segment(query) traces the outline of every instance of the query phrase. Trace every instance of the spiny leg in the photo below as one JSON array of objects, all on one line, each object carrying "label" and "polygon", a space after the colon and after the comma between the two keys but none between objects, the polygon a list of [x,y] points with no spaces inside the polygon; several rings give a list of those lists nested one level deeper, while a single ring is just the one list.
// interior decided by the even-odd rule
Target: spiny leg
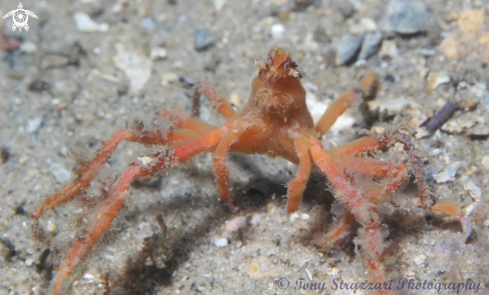
[{"label": "spiny leg", "polygon": [[354,177],[354,173],[363,173],[373,177],[384,178],[380,184],[374,186],[374,188],[368,191],[364,191],[365,197],[371,201],[380,200],[387,200],[392,193],[396,191],[407,181],[408,174],[406,165],[402,162],[383,162],[378,160],[353,157],[339,157],[338,159],[340,167],[341,167]]},{"label": "spiny leg", "polygon": [[366,232],[365,237],[365,245],[367,249],[368,261],[369,268],[371,271],[371,276],[376,282],[381,283],[385,282],[383,266],[380,261],[380,257],[383,250],[383,239],[379,227],[380,223],[378,215],[374,212],[374,206],[356,190],[352,186],[345,178],[342,172],[334,161],[332,156],[322,149],[320,142],[316,139],[311,139],[310,152],[313,162],[318,169],[325,174],[332,185],[338,192],[338,198],[346,204],[357,221],[364,227]]},{"label": "spiny leg", "polygon": [[298,137],[294,139],[296,149],[299,159],[299,165],[298,170],[294,178],[289,182],[287,194],[288,198],[287,205],[287,213],[293,212],[297,210],[302,202],[302,196],[305,189],[310,176],[311,170],[311,162],[309,153],[307,143],[304,138]]},{"label": "spiny leg", "polygon": [[216,177],[216,182],[218,193],[220,197],[229,207],[233,208],[230,197],[229,186],[229,172],[225,164],[226,156],[232,144],[238,140],[240,136],[248,130],[248,126],[238,126],[230,129],[219,143],[216,148],[213,155],[214,172]]},{"label": "spiny leg", "polygon": [[338,117],[342,115],[346,110],[350,108],[356,99],[356,95],[360,93],[366,93],[375,85],[376,79],[374,73],[369,73],[364,79],[361,83],[361,89],[350,90],[346,92],[339,98],[329,105],[327,109],[320,119],[316,125],[316,131],[323,135],[331,128],[336,121]]},{"label": "spiny leg", "polygon": [[216,90],[211,86],[210,82],[205,81],[198,86],[199,92],[203,94],[211,103],[213,106],[224,118],[229,119],[236,116],[236,112],[233,108],[227,101],[224,97],[220,96]]},{"label": "spiny leg", "polygon": [[168,154],[155,156],[155,164],[142,167],[137,164],[132,164],[123,174],[111,189],[108,197],[99,209],[94,220],[89,225],[83,237],[77,238],[75,243],[69,251],[64,257],[54,279],[54,294],[57,295],[61,294],[63,280],[68,277],[77,265],[86,257],[89,252],[95,245],[103,234],[110,226],[113,220],[118,214],[122,207],[127,197],[127,192],[129,189],[132,181],[136,178],[153,174],[172,165],[186,160],[202,152],[212,150],[224,135],[224,131],[220,130],[216,130],[184,141],[175,143],[170,146]]},{"label": "spiny leg", "polygon": [[60,204],[69,200],[89,185],[95,176],[99,167],[105,163],[121,141],[126,140],[136,142],[151,144],[165,144],[184,139],[194,135],[194,132],[189,130],[181,130],[177,132],[170,132],[163,134],[156,134],[158,133],[138,135],[127,130],[124,129],[119,131],[104,144],[97,153],[97,156],[93,158],[85,168],[80,176],[71,184],[64,187],[58,192],[45,199],[36,209],[32,215],[35,220],[39,219],[46,211]]},{"label": "spiny leg", "polygon": [[[320,247],[324,249],[329,249],[331,248],[347,235],[350,233],[350,224],[354,221],[354,217],[348,210],[341,218],[339,222],[328,230],[326,234],[320,230],[319,224],[315,224],[314,228],[314,232],[313,239],[315,244]],[[316,219],[315,223],[319,223],[321,221],[317,220]],[[318,215],[318,219],[321,217]]]}]

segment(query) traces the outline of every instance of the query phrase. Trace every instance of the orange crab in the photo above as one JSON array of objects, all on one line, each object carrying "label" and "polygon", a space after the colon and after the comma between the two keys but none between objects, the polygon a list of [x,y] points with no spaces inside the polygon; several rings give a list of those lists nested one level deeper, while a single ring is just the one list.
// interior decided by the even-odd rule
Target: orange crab
[{"label": "orange crab", "polygon": [[[343,146],[328,151],[323,148],[320,139],[359,96],[365,96],[374,86],[376,77],[372,74],[367,75],[359,88],[349,91],[330,105],[316,126],[306,106],[306,93],[300,82],[302,76],[287,50],[282,48],[270,50],[267,62],[255,61],[259,72],[252,82],[252,90],[247,104],[238,115],[230,104],[214,90],[208,82],[200,84],[198,89],[227,120],[221,127],[212,126],[187,116],[172,114],[164,108],[158,115],[174,125],[167,130],[120,130],[102,147],[76,180],[42,202],[31,216],[36,222],[48,210],[71,199],[88,187],[95,176],[98,168],[106,162],[111,154],[123,139],[140,143],[165,146],[167,150],[135,160],[111,187],[104,202],[82,236],[78,237],[61,262],[53,281],[54,294],[61,294],[63,282],[80,262],[84,260],[100,238],[109,228],[126,201],[131,183],[134,179],[155,174],[204,152],[213,152],[213,161],[219,195],[228,206],[232,207],[229,188],[229,175],[225,160],[228,153],[259,154],[283,158],[298,165],[297,175],[288,183],[286,212],[294,212],[299,208],[312,168],[316,168],[325,174],[337,199],[346,205],[347,211],[339,222],[327,235],[316,231],[314,241],[322,247],[329,247],[339,240],[348,229],[349,224],[355,221],[364,227],[363,235],[367,264],[372,281],[382,284],[385,280],[381,256],[385,248],[380,228],[381,223],[375,210],[377,204],[388,199],[390,195],[406,182],[409,166],[417,179],[420,204],[435,213],[443,213],[462,220],[460,210],[451,203],[433,203],[426,186],[421,165],[414,153],[414,147],[409,140],[409,134],[396,130],[366,136]],[[380,161],[367,156],[388,148],[397,142],[401,143],[409,156],[408,163]],[[382,180],[365,186],[355,185],[355,177],[357,173]]]}]

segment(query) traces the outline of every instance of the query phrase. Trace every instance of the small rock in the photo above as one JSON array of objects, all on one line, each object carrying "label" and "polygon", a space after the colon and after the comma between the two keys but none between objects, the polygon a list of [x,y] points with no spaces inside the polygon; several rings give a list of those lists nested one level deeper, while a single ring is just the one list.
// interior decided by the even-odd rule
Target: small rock
[{"label": "small rock", "polygon": [[187,85],[188,86],[192,86],[196,83],[195,82],[191,77],[188,76],[183,75],[179,76],[180,83],[181,82]]},{"label": "small rock", "polygon": [[229,244],[228,243],[227,239],[223,238],[219,239],[214,242],[215,246],[220,247],[225,247]]},{"label": "small rock", "polygon": [[339,1],[337,2],[335,1],[337,8],[344,18],[345,19],[347,19],[351,17],[355,13],[355,9],[353,5],[348,1]]},{"label": "small rock", "polygon": [[451,119],[441,126],[441,130],[447,132],[447,133],[456,134],[461,133],[465,131],[473,126],[477,123],[480,122],[480,123],[484,123],[484,119],[482,116],[473,114],[473,113],[468,112],[458,117]]},{"label": "small rock", "polygon": [[421,107],[411,98],[402,97],[394,99],[390,98],[388,99],[377,99],[367,102],[367,104],[372,111],[379,107],[379,111],[382,112],[386,110],[388,114],[392,115],[393,114],[397,114],[406,106],[410,105],[414,109],[418,109]]},{"label": "small rock", "polygon": [[152,60],[156,60],[163,59],[167,58],[167,52],[165,48],[159,47],[155,47],[157,48],[152,48],[150,53],[150,57]]},{"label": "small rock", "polygon": [[57,182],[60,183],[64,183],[70,180],[71,178],[71,172],[65,169],[61,164],[55,163],[50,165],[50,171],[54,176]]},{"label": "small rock", "polygon": [[208,49],[216,44],[216,40],[212,33],[208,30],[204,29],[196,29],[194,33],[194,46],[196,51],[203,51]]},{"label": "small rock", "polygon": [[457,60],[459,57],[459,42],[458,37],[454,34],[450,34],[444,38],[440,44],[440,50],[445,57],[451,60]]},{"label": "small rock", "polygon": [[484,23],[485,19],[485,15],[484,10],[482,10],[468,9],[461,12],[457,20],[457,24],[460,30],[464,33],[469,34],[477,32],[482,24]]},{"label": "small rock", "polygon": [[29,258],[27,258],[24,263],[25,263],[26,266],[32,266],[33,262],[33,259]]},{"label": "small rock", "polygon": [[38,46],[34,43],[30,41],[25,41],[20,45],[19,49],[21,52],[29,54],[35,53],[38,49]]},{"label": "small rock", "polygon": [[241,100],[239,96],[236,92],[232,92],[230,96],[230,100],[231,104],[237,107],[239,107],[241,104]]},{"label": "small rock", "polygon": [[387,15],[381,23],[381,28],[388,32],[394,32],[402,34],[412,34],[429,31],[435,23],[435,19],[431,11],[424,2],[416,0],[391,0],[388,5],[387,10]]},{"label": "small rock", "polygon": [[282,38],[285,30],[284,26],[280,24],[275,24],[271,26],[271,32],[272,38],[277,40]]},{"label": "small rock", "polygon": [[489,169],[489,155],[487,155],[483,157],[481,162],[482,164],[483,165],[487,168],[485,169]]},{"label": "small rock", "polygon": [[318,0],[289,0],[288,5],[289,9],[293,11],[302,11],[312,4]]},{"label": "small rock", "polygon": [[395,40],[387,40],[383,42],[381,48],[379,52],[379,57],[383,59],[386,58],[390,58],[392,59],[398,56],[398,52],[396,42]]},{"label": "small rock", "polygon": [[246,216],[237,216],[225,222],[225,230],[229,232],[237,232],[243,230],[245,227],[246,229]]},{"label": "small rock", "polygon": [[433,179],[434,175],[438,173],[438,169],[435,166],[431,165],[424,169],[426,176],[426,180],[429,181],[432,179]]},{"label": "small rock", "polygon": [[155,20],[150,16],[146,17],[141,21],[141,27],[149,31],[151,31],[155,29],[156,25]]},{"label": "small rock", "polygon": [[461,162],[457,162],[447,167],[443,172],[435,174],[434,177],[438,184],[439,183],[445,183],[453,180],[457,173],[458,168],[461,164]]},{"label": "small rock", "polygon": [[369,18],[362,18],[360,21],[360,23],[364,29],[370,32],[376,32],[378,28],[377,29],[377,25],[373,19]]},{"label": "small rock", "polygon": [[336,65],[342,65],[352,60],[358,52],[359,51],[361,46],[364,39],[364,36],[350,36],[350,35],[345,37],[338,47],[336,57],[336,62],[335,60]]},{"label": "small rock", "polygon": [[414,258],[415,263],[418,265],[424,264],[426,260],[426,255],[422,254],[419,255]]},{"label": "small rock", "polygon": [[167,85],[173,83],[174,83],[179,80],[179,76],[177,74],[173,73],[165,73],[167,74],[163,74],[161,78],[162,84],[163,85]]},{"label": "small rock", "polygon": [[383,38],[381,33],[375,33],[373,34],[367,34],[367,35],[363,41],[361,49],[359,56],[359,60],[365,60],[376,53],[377,53],[381,44]]},{"label": "small rock", "polygon": [[425,92],[430,93],[440,85],[448,83],[452,80],[451,79],[444,71],[440,71],[438,72],[430,72],[430,73],[427,78],[425,86]]},{"label": "small rock", "polygon": [[73,15],[77,29],[81,32],[107,32],[109,29],[109,24],[105,23],[98,24],[91,19],[89,15],[83,12],[75,12]]},{"label": "small rock", "polygon": [[130,92],[133,94],[140,92],[144,87],[150,78],[151,76],[152,60],[141,54],[134,52],[127,52],[123,50],[120,46],[117,50],[119,52],[113,57],[113,61],[116,67],[123,71],[126,77],[130,82]]},{"label": "small rock", "polygon": [[55,223],[54,223],[50,220],[49,219],[46,226],[46,230],[50,233],[53,234],[57,233],[57,227]]},{"label": "small rock", "polygon": [[480,202],[481,200],[482,194],[482,190],[472,181],[474,180],[469,180],[465,185],[465,189],[468,191],[471,196],[476,202]]},{"label": "small rock", "polygon": [[275,255],[275,253],[274,249],[271,249],[267,251],[266,256],[269,257]]},{"label": "small rock", "polygon": [[94,283],[95,281],[95,276],[89,273],[85,273],[82,278],[82,279],[88,283]]},{"label": "small rock", "polygon": [[213,3],[216,10],[221,10],[224,5],[226,4],[227,0],[213,0]]},{"label": "small rock", "polygon": [[70,59],[68,56],[59,54],[48,54],[44,56],[43,56],[41,61],[41,65],[42,69],[46,69],[59,68],[63,67],[69,64],[70,63]]},{"label": "small rock", "polygon": [[26,132],[29,133],[33,133],[37,131],[40,127],[42,123],[43,119],[42,117],[35,117],[37,118],[30,119],[27,121]]}]

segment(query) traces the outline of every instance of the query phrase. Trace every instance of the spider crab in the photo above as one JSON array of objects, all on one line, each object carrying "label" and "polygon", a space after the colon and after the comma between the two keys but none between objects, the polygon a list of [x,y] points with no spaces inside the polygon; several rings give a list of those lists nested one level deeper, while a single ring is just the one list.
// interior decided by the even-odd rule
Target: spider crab
[{"label": "spider crab", "polygon": [[[447,202],[433,203],[426,185],[421,165],[414,153],[414,146],[410,142],[408,133],[397,130],[388,131],[381,134],[370,134],[343,146],[326,151],[319,140],[358,97],[366,95],[375,83],[375,76],[369,73],[358,88],[347,92],[330,105],[316,126],[306,106],[306,93],[301,84],[301,75],[287,49],[279,48],[270,50],[267,62],[255,60],[259,72],[252,82],[252,92],[244,109],[238,115],[228,102],[216,92],[207,81],[199,85],[198,91],[210,100],[215,109],[228,120],[220,127],[212,126],[188,116],[174,114],[164,109],[157,115],[173,122],[173,127],[165,131],[147,131],[124,129],[119,131],[104,144],[76,180],[44,200],[31,215],[36,225],[39,218],[48,210],[71,199],[88,187],[95,176],[99,167],[104,164],[120,142],[125,140],[146,144],[167,146],[166,151],[139,158],[131,164],[111,187],[106,198],[82,236],[77,237],[69,250],[62,259],[53,281],[54,294],[60,295],[64,281],[87,255],[106,231],[125,203],[132,181],[139,177],[149,176],[189,159],[203,152],[213,152],[213,162],[219,196],[228,206],[232,207],[229,186],[229,174],[225,162],[227,153],[258,154],[283,158],[298,165],[298,171],[288,184],[286,212],[294,212],[299,208],[312,168],[317,168],[326,176],[337,199],[345,204],[347,209],[340,221],[326,234],[316,231],[314,241],[322,247],[329,247],[341,239],[348,230],[348,225],[356,220],[364,229],[363,236],[367,264],[372,281],[379,283],[386,282],[380,256],[384,250],[383,236],[380,229],[381,222],[375,210],[377,204],[388,199],[390,195],[404,184],[408,177],[408,166],[417,178],[420,205],[435,213],[446,214],[459,219],[463,217],[458,208]],[[388,148],[397,142],[401,143],[409,156],[407,163],[382,161],[366,157],[371,154]],[[354,173],[362,173],[382,181],[362,188],[354,186]]]}]

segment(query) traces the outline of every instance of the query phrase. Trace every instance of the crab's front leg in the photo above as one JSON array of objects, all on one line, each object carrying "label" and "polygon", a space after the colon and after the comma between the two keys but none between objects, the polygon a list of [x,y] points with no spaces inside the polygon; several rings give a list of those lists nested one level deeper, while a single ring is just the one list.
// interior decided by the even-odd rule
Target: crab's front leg
[{"label": "crab's front leg", "polygon": [[53,281],[54,294],[57,295],[61,294],[64,279],[68,277],[79,263],[83,260],[105,232],[110,226],[114,218],[116,217],[126,201],[127,195],[131,182],[136,178],[151,175],[172,165],[186,160],[202,152],[208,151],[212,151],[224,135],[224,130],[217,129],[195,137],[175,143],[169,146],[169,150],[168,154],[155,156],[152,162],[146,165],[134,164],[128,168],[110,190],[109,195],[98,211],[94,220],[88,226],[83,237],[78,237],[72,247],[63,258],[59,268]]},{"label": "crab's front leg", "polygon": [[288,199],[286,208],[288,214],[297,210],[302,202],[302,197],[311,173],[311,162],[309,153],[308,148],[308,143],[306,139],[299,134],[292,134],[293,139],[297,154],[299,158],[299,165],[298,170],[294,178],[288,183],[288,187],[287,194]]}]

